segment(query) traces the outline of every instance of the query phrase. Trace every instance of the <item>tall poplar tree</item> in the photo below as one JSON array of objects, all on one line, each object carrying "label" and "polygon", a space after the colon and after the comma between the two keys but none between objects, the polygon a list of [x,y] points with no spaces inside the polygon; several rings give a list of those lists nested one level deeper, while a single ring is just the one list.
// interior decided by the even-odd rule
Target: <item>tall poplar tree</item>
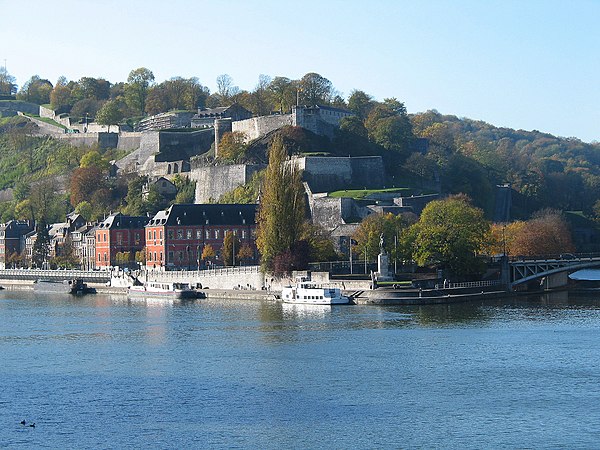
[{"label": "tall poplar tree", "polygon": [[278,264],[278,271],[288,271],[294,268],[294,255],[294,251],[300,251],[304,247],[299,244],[305,218],[305,210],[304,191],[301,178],[301,170],[289,161],[288,155],[281,136],[277,136],[272,142],[269,152],[269,163],[266,170],[257,218],[257,246],[261,256],[261,265],[264,271],[274,271],[276,259],[290,261],[286,268]]}]

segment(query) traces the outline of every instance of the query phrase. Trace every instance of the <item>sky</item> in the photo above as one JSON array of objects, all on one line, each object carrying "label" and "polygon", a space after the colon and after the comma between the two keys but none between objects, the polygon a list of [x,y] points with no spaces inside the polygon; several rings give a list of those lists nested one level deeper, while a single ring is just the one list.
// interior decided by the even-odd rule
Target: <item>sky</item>
[{"label": "sky", "polygon": [[346,99],[354,89],[363,90],[379,101],[392,96],[405,103],[409,114],[435,109],[441,113],[485,121],[494,125],[527,130],[536,130],[587,141],[600,140],[600,0],[416,0],[305,0],[301,2],[262,0],[62,0],[56,3],[45,0],[0,0],[0,11],[9,12],[0,25],[0,62],[21,86],[34,74],[55,83],[60,75],[76,81],[85,76],[100,77],[113,83],[126,81],[129,72],[142,66],[152,70],[158,83],[175,76],[195,77],[214,92],[218,75],[229,74],[240,89],[253,90],[260,74],[298,79],[310,71],[329,79]]}]

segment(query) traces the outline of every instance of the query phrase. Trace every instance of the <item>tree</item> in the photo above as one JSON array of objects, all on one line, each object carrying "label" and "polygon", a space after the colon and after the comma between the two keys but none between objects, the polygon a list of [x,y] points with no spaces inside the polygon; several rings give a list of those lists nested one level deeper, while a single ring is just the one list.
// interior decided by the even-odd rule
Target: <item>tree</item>
[{"label": "tree", "polygon": [[52,109],[59,113],[67,113],[73,104],[73,102],[71,99],[71,90],[65,77],[61,76],[57,81],[55,85],[50,94],[50,104]]},{"label": "tree", "polygon": [[408,117],[404,104],[393,98],[387,98],[384,102],[377,105],[372,109],[365,121],[365,125],[370,139],[388,150],[401,151],[406,151],[409,143],[413,138],[412,130],[412,126]]},{"label": "tree", "polygon": [[99,124],[108,126],[108,132],[110,132],[110,126],[117,124],[123,119],[124,115],[120,106],[120,102],[116,100],[109,100],[101,107],[96,116],[96,122]]},{"label": "tree", "polygon": [[246,262],[250,260],[254,257],[254,252],[252,248],[248,243],[243,243],[239,249],[237,254],[237,258],[240,263],[240,264]]},{"label": "tree", "polygon": [[84,201],[91,201],[94,194],[100,189],[106,187],[104,176],[101,170],[95,166],[91,166],[92,167],[79,168],[74,171],[71,177],[69,188],[70,192],[70,201],[72,206],[74,207]]},{"label": "tree", "polygon": [[305,104],[311,106],[319,104],[329,104],[334,90],[332,83],[327,79],[316,73],[306,73],[298,83],[300,101]]},{"label": "tree", "polygon": [[228,232],[224,239],[222,253],[223,261],[225,266],[235,266],[237,261],[238,266],[239,264],[239,260],[236,261],[235,259],[236,252],[241,248],[241,244],[239,239],[235,233]]},{"label": "tree", "polygon": [[306,222],[304,231],[303,232],[303,239],[309,244],[310,250],[310,261],[328,261],[335,260],[337,257],[332,240],[327,232],[323,227]]},{"label": "tree", "polygon": [[568,223],[560,211],[551,209],[544,209],[536,213],[531,219],[526,222],[525,226],[520,227],[515,234],[511,236],[510,243],[510,254],[515,255],[535,256],[554,255],[567,252],[573,252],[575,249]]},{"label": "tree", "polygon": [[215,258],[216,254],[216,253],[213,248],[210,244],[206,244],[202,250],[201,259],[206,262],[210,264],[211,258]]},{"label": "tree", "polygon": [[348,99],[348,109],[354,113],[361,121],[365,120],[372,109],[375,106],[376,102],[374,102],[373,97],[360,90],[353,90],[350,95]]},{"label": "tree", "polygon": [[34,75],[24,84],[17,94],[17,99],[41,105],[46,104],[50,102],[50,94],[53,89],[52,83],[48,80],[42,79],[37,75]]},{"label": "tree", "polygon": [[269,76],[261,74],[254,90],[250,95],[249,102],[249,109],[256,115],[261,116],[268,115],[272,110],[269,90],[268,90],[271,80]]},{"label": "tree", "polygon": [[141,115],[144,115],[148,93],[155,79],[153,72],[144,67],[143,67],[130,71],[125,88],[125,96],[127,104],[132,110],[137,112]]},{"label": "tree", "polygon": [[289,112],[291,108],[296,102],[296,90],[297,88],[296,83],[285,77],[276,77],[269,83],[268,89],[273,99],[274,104],[281,114]]},{"label": "tree", "polygon": [[219,143],[218,150],[218,158],[228,161],[239,161],[245,154],[247,147],[245,133],[238,131],[233,132],[228,132],[224,133]]},{"label": "tree", "polygon": [[411,226],[407,236],[411,249],[413,259],[421,266],[432,264],[440,265],[448,270],[455,276],[465,276],[478,273],[482,267],[476,255],[485,245],[490,225],[484,217],[482,210],[471,205],[470,199],[462,194],[442,200],[430,202],[424,209],[418,222]]},{"label": "tree", "polygon": [[89,220],[93,217],[93,209],[92,204],[85,200],[81,202],[75,207],[75,212],[85,218]]},{"label": "tree", "polygon": [[105,158],[96,150],[90,150],[81,157],[79,166],[82,168],[96,167],[103,172],[108,171],[110,166],[110,162]]},{"label": "tree", "polygon": [[[276,256],[295,251],[302,252],[303,248],[293,246],[300,240],[304,219],[304,191],[301,179],[301,172],[298,167],[290,162],[281,136],[276,136],[272,142],[269,152],[269,162],[265,175],[257,218],[257,244],[261,257],[261,264],[264,270],[274,270],[274,264]],[[287,271],[290,267],[284,267]]]},{"label": "tree", "polygon": [[16,94],[17,90],[17,85],[15,84],[16,80],[14,76],[10,75],[4,66],[0,66],[0,95],[12,95]]},{"label": "tree", "polygon": [[48,261],[48,257],[50,252],[50,238],[47,223],[44,221],[40,221],[36,229],[36,239],[33,245],[32,252],[32,262],[33,266],[39,268],[43,268],[45,263]]},{"label": "tree", "polygon": [[177,189],[177,192],[174,203],[181,204],[185,204],[194,203],[195,199],[195,192],[196,182],[191,180],[187,177],[183,177],[178,174],[171,180],[175,185]]},{"label": "tree", "polygon": [[415,217],[411,214],[394,215],[390,213],[384,214],[372,214],[363,219],[356,231],[352,237],[356,242],[356,251],[370,260],[380,253],[380,239],[383,234],[384,250],[395,258],[401,258],[403,255],[400,236],[408,227],[415,222]]}]

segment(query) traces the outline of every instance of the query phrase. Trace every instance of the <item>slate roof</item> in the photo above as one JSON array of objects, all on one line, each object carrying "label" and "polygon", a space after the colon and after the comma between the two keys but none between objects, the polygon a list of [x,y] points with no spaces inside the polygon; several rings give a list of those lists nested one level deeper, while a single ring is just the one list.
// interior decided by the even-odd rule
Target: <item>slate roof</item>
[{"label": "slate roof", "polygon": [[148,223],[149,226],[164,225],[170,226],[225,225],[254,225],[257,211],[258,205],[254,204],[175,204],[165,210],[158,212]]},{"label": "slate roof", "polygon": [[145,216],[127,216],[120,213],[113,213],[103,221],[99,224],[97,229],[139,229],[143,228],[148,223],[149,218]]}]

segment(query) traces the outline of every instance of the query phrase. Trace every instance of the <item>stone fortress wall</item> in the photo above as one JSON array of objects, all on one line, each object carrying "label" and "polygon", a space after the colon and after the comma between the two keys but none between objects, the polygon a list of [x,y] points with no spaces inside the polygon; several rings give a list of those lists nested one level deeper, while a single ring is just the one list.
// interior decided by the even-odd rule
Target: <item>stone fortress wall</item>
[{"label": "stone fortress wall", "polygon": [[247,143],[262,136],[270,132],[286,126],[294,125],[294,118],[292,114],[276,114],[268,116],[256,117],[244,120],[232,122],[232,132],[241,132],[245,134]]},{"label": "stone fortress wall", "polygon": [[239,164],[229,165],[204,165],[193,161],[191,170],[188,175],[191,180],[196,182],[195,203],[207,203],[210,201],[217,201],[221,195],[225,194],[242,185],[248,183],[254,173],[264,168],[264,165]]}]

